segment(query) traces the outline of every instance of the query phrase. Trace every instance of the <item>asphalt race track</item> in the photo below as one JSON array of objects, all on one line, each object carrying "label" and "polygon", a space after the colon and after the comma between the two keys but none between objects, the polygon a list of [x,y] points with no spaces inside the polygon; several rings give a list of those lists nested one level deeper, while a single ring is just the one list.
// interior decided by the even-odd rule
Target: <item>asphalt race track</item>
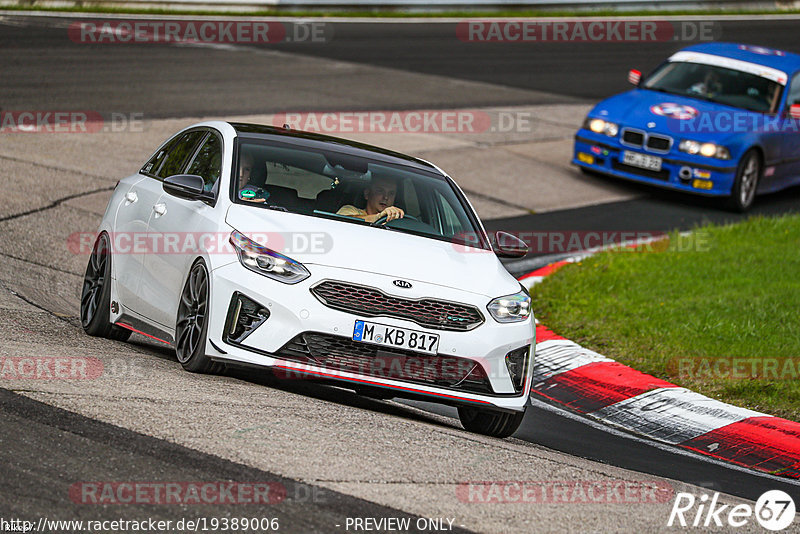
[{"label": "asphalt race track", "polygon": [[[704,221],[733,221],[743,218],[722,210],[719,203],[582,174],[567,164],[572,134],[593,101],[623,89],[628,68],[650,69],[685,43],[463,43],[456,38],[456,22],[325,22],[326,41],[223,46],[77,43],[68,38],[69,18],[0,14],[0,110],[82,110],[129,120],[118,129],[89,134],[0,133],[0,333],[0,357],[76,356],[102,362],[104,374],[95,380],[0,380],[0,519],[176,519],[192,517],[279,517],[282,532],[346,532],[347,518],[453,518],[453,530],[484,532],[665,531],[672,502],[540,503],[491,504],[463,499],[459,489],[470,481],[559,481],[665,483],[674,492],[720,492],[724,503],[752,501],[768,489],[783,489],[800,503],[800,485],[678,452],[593,425],[547,406],[534,403],[515,437],[502,441],[464,433],[450,409],[423,403],[380,401],[316,383],[277,381],[264,372],[232,368],[223,377],[185,374],[170,351],[136,335],[127,344],[87,337],[79,327],[78,298],[86,258],[65,246],[73,233],[95,231],[115,181],[135,171],[165,137],[202,117],[266,119],[287,111],[461,109],[522,114],[533,119],[533,129],[471,136],[355,133],[352,137],[418,154],[441,165],[464,187],[489,229],[523,231],[688,229]],[[275,483],[286,495],[274,504],[155,505],[146,503],[92,506],[69,491],[76,485],[102,481]],[[797,50],[797,19],[730,20],[712,23],[717,38]],[[800,189],[759,198],[752,213],[770,215],[798,210]]]}]

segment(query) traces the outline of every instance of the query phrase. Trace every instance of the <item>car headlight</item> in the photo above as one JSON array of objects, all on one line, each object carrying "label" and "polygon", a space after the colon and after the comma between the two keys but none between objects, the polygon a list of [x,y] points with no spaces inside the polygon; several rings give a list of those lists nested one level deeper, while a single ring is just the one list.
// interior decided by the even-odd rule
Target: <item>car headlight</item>
[{"label": "car headlight", "polygon": [[596,133],[602,133],[610,137],[615,137],[619,131],[619,127],[617,124],[600,119],[587,117],[582,128],[588,129]]},{"label": "car headlight", "polygon": [[531,299],[527,291],[524,288],[516,294],[495,298],[487,305],[487,309],[495,320],[502,323],[519,322],[528,319],[531,313]]},{"label": "car headlight", "polygon": [[231,234],[230,241],[236,251],[242,265],[252,271],[287,284],[295,284],[309,277],[311,273],[300,263],[295,261],[290,258],[254,242],[238,231],[234,230]]},{"label": "car headlight", "polygon": [[686,153],[694,155],[698,154],[707,157],[712,157],[720,159],[730,159],[730,151],[725,147],[709,142],[702,143],[694,140],[684,139],[679,143],[679,150]]}]

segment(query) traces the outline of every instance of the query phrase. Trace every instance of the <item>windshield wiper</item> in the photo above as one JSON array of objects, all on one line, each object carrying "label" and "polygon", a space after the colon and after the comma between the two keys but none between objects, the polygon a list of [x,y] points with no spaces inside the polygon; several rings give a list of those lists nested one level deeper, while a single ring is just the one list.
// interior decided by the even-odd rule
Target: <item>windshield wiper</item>
[{"label": "windshield wiper", "polygon": [[286,208],[282,206],[276,205],[265,205],[265,208],[272,210],[280,211],[284,212],[288,212],[290,211]]},{"label": "windshield wiper", "polygon": [[670,91],[666,89],[658,87],[644,87],[644,89],[656,92],[660,92],[662,93],[680,95],[680,93],[677,93],[673,91]]},{"label": "windshield wiper", "polygon": [[329,219],[363,225],[370,225],[362,219],[355,217],[343,215],[337,213],[329,212],[318,210],[314,210],[313,213],[316,216]]}]

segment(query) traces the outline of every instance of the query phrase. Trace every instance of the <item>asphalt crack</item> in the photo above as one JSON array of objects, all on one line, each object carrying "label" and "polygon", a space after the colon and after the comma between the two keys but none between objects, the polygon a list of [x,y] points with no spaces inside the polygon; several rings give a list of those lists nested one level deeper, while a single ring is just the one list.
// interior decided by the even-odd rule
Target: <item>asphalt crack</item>
[{"label": "asphalt crack", "polygon": [[62,269],[38,262],[20,257],[14,256],[6,253],[0,252],[0,256],[1,256],[18,261],[45,268],[64,274],[77,277],[82,277],[82,274]]},{"label": "asphalt crack", "polygon": [[75,316],[66,315],[52,311],[28,298],[12,289],[2,280],[0,280],[0,287],[24,302],[72,326],[79,326],[76,322],[79,318]]},{"label": "asphalt crack", "polygon": [[116,186],[111,186],[109,187],[99,188],[85,192],[77,193],[63,197],[52,202],[48,205],[19,213],[10,215],[0,218],[0,223],[6,222],[12,220],[39,213],[55,208],[67,201],[101,192],[113,191]]}]

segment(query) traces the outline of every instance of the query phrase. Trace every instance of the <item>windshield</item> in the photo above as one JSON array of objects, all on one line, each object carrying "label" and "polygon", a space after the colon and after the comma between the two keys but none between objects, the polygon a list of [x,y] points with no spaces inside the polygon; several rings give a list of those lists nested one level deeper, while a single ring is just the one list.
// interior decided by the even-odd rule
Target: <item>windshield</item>
[{"label": "windshield", "polygon": [[[449,182],[440,175],[428,174],[413,168],[364,158],[344,153],[262,140],[239,139],[231,192],[233,202],[250,204],[254,209],[272,209],[367,226],[371,224],[362,218],[377,206],[394,206],[403,210],[405,217],[385,223],[377,220],[376,231],[392,230],[484,249],[490,249],[478,228],[476,216]],[[381,196],[379,201],[367,200],[376,195]]]},{"label": "windshield", "polygon": [[767,113],[776,111],[782,88],[780,84],[763,77],[733,69],[699,63],[670,62],[665,64],[649,77],[644,84],[643,88],[711,101],[748,110]]}]

